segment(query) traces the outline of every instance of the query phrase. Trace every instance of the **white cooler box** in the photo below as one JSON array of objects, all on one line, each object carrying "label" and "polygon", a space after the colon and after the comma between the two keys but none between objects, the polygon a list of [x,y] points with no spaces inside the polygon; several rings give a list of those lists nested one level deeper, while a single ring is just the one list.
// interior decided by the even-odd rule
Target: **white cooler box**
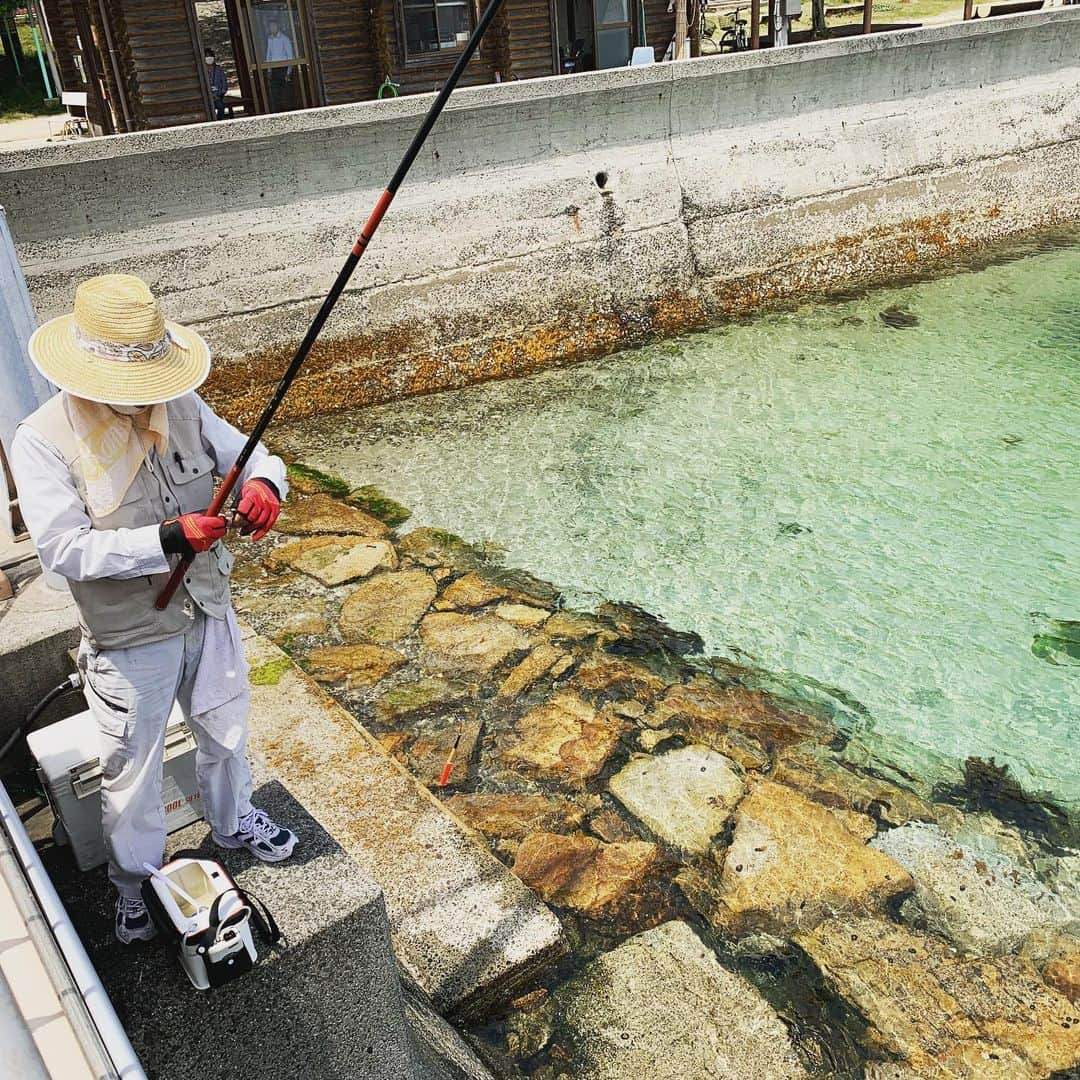
[{"label": "white cooler box", "polygon": [[[32,733],[27,738],[27,743],[38,765],[38,774],[56,818],[52,834],[58,844],[70,843],[78,867],[85,872],[107,861],[101,823],[99,741],[98,729],[88,710]],[[202,802],[195,776],[195,740],[178,707],[174,706],[166,731],[162,790],[167,832],[173,832],[203,817]]]}]

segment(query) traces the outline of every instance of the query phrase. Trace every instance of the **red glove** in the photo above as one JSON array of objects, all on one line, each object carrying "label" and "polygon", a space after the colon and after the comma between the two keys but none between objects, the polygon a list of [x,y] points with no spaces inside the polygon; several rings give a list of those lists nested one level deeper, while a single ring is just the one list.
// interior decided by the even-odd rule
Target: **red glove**
[{"label": "red glove", "polygon": [[252,538],[256,541],[265,537],[278,518],[281,508],[281,502],[276,489],[270,481],[260,478],[250,480],[243,485],[236,511],[245,522],[240,535],[254,534]]},{"label": "red glove", "polygon": [[225,538],[228,524],[223,516],[208,516],[204,513],[188,513],[178,518],[168,520],[161,525],[160,534],[163,551],[167,554],[178,554],[189,560],[197,553],[207,551],[216,542]]}]

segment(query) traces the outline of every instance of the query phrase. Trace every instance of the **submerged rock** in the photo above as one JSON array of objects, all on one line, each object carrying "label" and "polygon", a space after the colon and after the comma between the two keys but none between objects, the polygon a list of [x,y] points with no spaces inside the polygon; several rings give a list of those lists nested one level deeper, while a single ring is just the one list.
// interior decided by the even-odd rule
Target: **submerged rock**
[{"label": "submerged rock", "polygon": [[432,787],[437,785],[452,748],[458,742],[453,765],[447,786],[453,789],[476,778],[476,750],[481,732],[481,723],[474,721],[467,721],[462,723],[449,726],[433,734],[423,734],[412,740],[405,751],[405,758],[408,768],[425,786]]},{"label": "submerged rock", "polygon": [[467,685],[440,678],[425,678],[413,682],[400,684],[385,691],[375,702],[376,717],[384,724],[392,724],[401,720],[410,719],[453,706],[465,701],[472,696],[472,692]]},{"label": "submerged rock", "polygon": [[348,689],[374,685],[407,663],[407,658],[395,649],[371,644],[355,644],[311,649],[304,658],[304,666],[317,681],[327,683],[344,683]]},{"label": "submerged rock", "polygon": [[1073,1066],[1080,1057],[1080,1024],[1069,1000],[1045,986],[1032,966],[1016,957],[976,960],[959,957],[942,941],[877,918],[831,919],[796,940],[815,963],[829,986],[868,1021],[870,1042],[882,1053],[897,1057],[927,1080],[1034,1080]]},{"label": "submerged rock", "polygon": [[670,922],[635,936],[588,964],[579,974],[554,992],[556,1040],[564,1034],[570,1059],[564,1071],[575,1080],[731,1080],[739,1076],[759,1080],[802,1080],[806,1075],[796,1055],[787,1028],[755,988],[741,976],[724,968],[685,922]]},{"label": "submerged rock", "polygon": [[723,687],[707,679],[698,679],[687,685],[672,686],[646,719],[650,726],[668,728],[678,731],[688,738],[721,749],[725,744],[735,753],[763,763],[751,767],[761,767],[769,761],[765,749],[778,749],[806,741],[828,744],[835,736],[835,730],[823,720],[783,707],[766,692],[738,687]]},{"label": "submerged rock", "polygon": [[382,522],[390,528],[396,528],[411,517],[411,511],[386,495],[375,485],[366,485],[349,492],[346,497],[348,503]]},{"label": "submerged rock", "polygon": [[692,854],[701,854],[707,851],[713,839],[725,826],[744,792],[744,783],[729,759],[705,747],[689,745],[655,757],[641,756],[631,761],[608,782],[612,794],[653,833],[677,849]]},{"label": "submerged rock", "polygon": [[935,825],[914,823],[887,831],[871,842],[873,847],[890,855],[913,875],[916,890],[901,908],[904,919],[946,938],[964,950],[983,953],[1003,953],[1015,950],[1031,930],[1067,923],[1068,915],[1047,889],[1027,869],[1000,854],[973,851],[945,834]]},{"label": "submerged rock", "polygon": [[582,641],[594,637],[602,645],[618,640],[619,634],[595,617],[587,614],[563,609],[554,613],[544,626],[544,632],[554,640],[573,641]]},{"label": "submerged rock", "polygon": [[[485,606],[502,602],[510,602],[535,608],[543,608],[543,601],[508,585],[476,572],[469,572],[447,585],[435,606],[437,610],[472,611]],[[546,617],[548,613],[544,611],[542,617]]]},{"label": "submerged rock", "polygon": [[566,654],[547,642],[541,642],[518,664],[510,672],[497,691],[496,697],[503,701],[510,701],[515,699],[531,687],[554,667]]},{"label": "submerged rock", "polygon": [[531,833],[542,832],[550,833],[571,831],[580,827],[585,811],[567,798],[536,794],[489,793],[457,794],[443,804],[467,824],[493,839],[522,840]]},{"label": "submerged rock", "polygon": [[596,649],[581,662],[571,681],[576,685],[591,692],[614,693],[622,697],[636,698],[645,701],[651,701],[665,686],[664,680],[636,661],[624,659]]},{"label": "submerged rock", "polygon": [[435,606],[436,610],[445,611],[449,610],[470,611],[508,598],[511,592],[508,588],[497,585],[475,572],[470,572],[450,583],[443,591]]},{"label": "submerged rock", "polygon": [[758,781],[736,810],[733,840],[724,855],[722,870],[717,881],[689,870],[679,880],[692,903],[718,929],[739,935],[762,932],[783,936],[808,929],[834,915],[863,914],[880,910],[890,899],[914,888],[910,875],[891,858],[865,845],[826,808],[772,781]]},{"label": "submerged rock", "polygon": [[621,726],[610,717],[602,714],[573,694],[564,692],[526,713],[509,733],[497,741],[499,757],[512,769],[518,769],[537,778],[559,780],[570,785],[581,785],[598,775],[617,746],[621,735]]},{"label": "submerged rock", "polygon": [[906,308],[895,305],[879,312],[879,319],[890,328],[899,329],[915,327],[919,324],[918,316]]},{"label": "submerged rock", "polygon": [[614,811],[610,809],[603,809],[589,817],[588,828],[591,833],[606,842],[611,843],[621,842],[639,839],[632,828]]},{"label": "submerged rock", "polygon": [[511,1004],[513,1009],[506,1019],[506,1043],[508,1052],[516,1059],[523,1060],[533,1057],[546,1047],[553,1035],[555,1010],[554,1002],[546,990],[542,988]]},{"label": "submerged rock", "polygon": [[437,612],[429,615],[421,622],[420,631],[422,646],[420,662],[425,671],[455,674],[462,673],[472,676],[489,675],[508,658],[529,648],[532,640],[520,629],[492,615],[471,616],[452,612]]},{"label": "submerged rock", "polygon": [[1075,1005],[1080,1005],[1080,939],[1073,937],[1061,937],[1056,941],[1042,972],[1043,979],[1046,984],[1064,996]]},{"label": "submerged rock", "polygon": [[348,642],[392,643],[406,637],[414,631],[436,595],[436,584],[429,574],[421,570],[415,570],[381,574],[356,588],[345,600],[340,615],[340,626],[343,637]]},{"label": "submerged rock", "polygon": [[888,781],[848,768],[829,754],[809,747],[793,747],[779,753],[771,777],[829,807],[859,811],[893,826],[903,825],[912,820],[933,821],[936,816],[933,806],[916,794]]},{"label": "submerged rock", "polygon": [[639,655],[645,655],[662,648],[678,656],[703,652],[704,641],[697,633],[674,630],[658,617],[633,604],[606,602],[598,608],[597,613],[601,618],[610,622],[619,633],[621,639],[617,646],[617,650]]},{"label": "submerged rock", "polygon": [[386,540],[367,540],[330,536],[318,536],[298,540],[278,547],[266,558],[270,566],[288,566],[311,576],[331,588],[369,575],[378,569],[397,569],[397,557],[392,545]]},{"label": "submerged rock", "polygon": [[362,536],[372,538],[384,538],[390,536],[390,529],[379,520],[326,494],[317,494],[286,502],[275,526],[276,531],[289,535],[309,536],[330,534]]},{"label": "submerged rock", "polygon": [[450,566],[459,571],[473,571],[485,566],[488,562],[482,551],[452,533],[429,527],[421,527],[411,531],[398,540],[399,556],[410,558],[419,565],[430,567]]},{"label": "submerged rock", "polygon": [[521,603],[499,603],[494,610],[494,614],[508,622],[523,628],[534,628],[543,624],[551,613],[543,608],[536,607]]},{"label": "submerged rock", "polygon": [[603,917],[636,920],[646,913],[659,911],[657,873],[661,863],[661,854],[656,845],[638,840],[608,844],[586,836],[537,832],[527,836],[517,850],[513,871],[546,902],[576,911],[590,918]]}]

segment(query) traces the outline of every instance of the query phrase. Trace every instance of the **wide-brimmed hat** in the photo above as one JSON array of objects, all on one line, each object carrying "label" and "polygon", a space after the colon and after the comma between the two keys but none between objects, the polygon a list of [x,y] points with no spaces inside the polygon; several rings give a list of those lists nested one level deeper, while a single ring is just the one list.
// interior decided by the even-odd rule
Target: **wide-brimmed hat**
[{"label": "wide-brimmed hat", "polygon": [[197,388],[204,382],[210,370],[210,349],[198,333],[163,318],[157,300],[142,279],[124,273],[92,277],[77,286],[74,313],[51,319],[36,330],[29,340],[29,354],[36,367],[47,379],[69,393],[94,402],[119,405],[148,405],[169,401]]}]

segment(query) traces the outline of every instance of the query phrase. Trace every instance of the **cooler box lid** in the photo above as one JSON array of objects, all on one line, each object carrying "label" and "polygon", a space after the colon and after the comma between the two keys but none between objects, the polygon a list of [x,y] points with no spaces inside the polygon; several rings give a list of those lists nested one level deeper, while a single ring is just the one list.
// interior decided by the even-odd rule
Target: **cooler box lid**
[{"label": "cooler box lid", "polygon": [[[67,773],[76,768],[98,760],[100,751],[99,732],[91,713],[87,710],[38,730],[27,736],[27,743],[42,772],[47,776],[53,777]],[[185,725],[184,716],[175,703],[167,724],[167,731]]]}]

